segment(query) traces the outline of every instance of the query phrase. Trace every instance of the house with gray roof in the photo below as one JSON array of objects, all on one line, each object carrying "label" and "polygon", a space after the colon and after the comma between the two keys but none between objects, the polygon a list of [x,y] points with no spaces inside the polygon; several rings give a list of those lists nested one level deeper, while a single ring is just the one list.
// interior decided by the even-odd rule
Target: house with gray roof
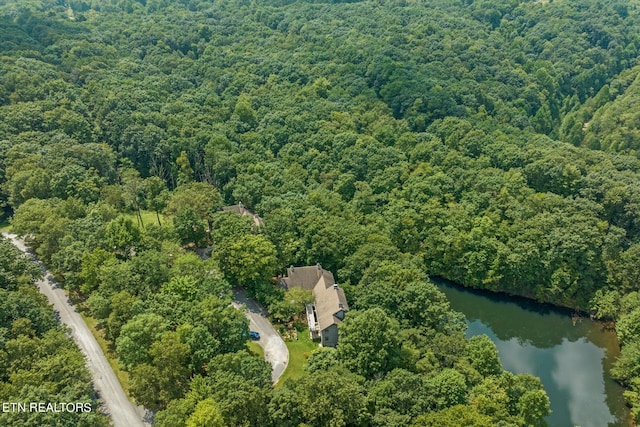
[{"label": "house with gray roof", "polygon": [[291,266],[287,272],[287,277],[280,278],[280,285],[286,289],[293,287],[300,287],[306,290],[312,290],[314,297],[314,303],[307,305],[306,309],[311,339],[320,339],[323,346],[335,347],[338,342],[338,325],[344,318],[345,314],[349,309],[343,289],[336,283],[332,272],[323,269],[321,264],[314,266],[297,267]]},{"label": "house with gray roof", "polygon": [[260,229],[264,226],[264,222],[262,218],[248,209],[244,207],[243,203],[239,201],[237,205],[226,206],[222,207],[222,211],[227,211],[234,212],[239,215],[244,216],[251,217],[253,221],[253,225],[256,229]]}]

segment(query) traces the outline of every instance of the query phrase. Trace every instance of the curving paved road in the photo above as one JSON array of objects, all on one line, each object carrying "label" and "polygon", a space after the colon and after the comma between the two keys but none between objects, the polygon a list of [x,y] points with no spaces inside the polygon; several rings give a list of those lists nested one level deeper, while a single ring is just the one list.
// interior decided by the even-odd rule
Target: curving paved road
[{"label": "curving paved road", "polygon": [[[128,399],[117,377],[108,362],[96,340],[82,318],[70,302],[63,289],[57,286],[51,274],[42,263],[33,258],[35,262],[43,269],[44,279],[36,282],[40,292],[44,294],[59,314],[60,321],[70,328],[72,337],[86,357],[88,367],[92,375],[94,385],[100,396],[115,427],[143,427],[150,426],[150,423],[142,421],[146,414],[144,408],[134,406]],[[25,253],[30,253],[24,242],[15,235],[3,232],[4,236],[11,240],[13,244]]]},{"label": "curving paved road", "polygon": [[284,341],[266,317],[267,311],[255,301],[247,297],[243,290],[237,289],[233,289],[234,297],[233,306],[238,309],[242,309],[250,322],[250,329],[259,333],[261,338],[257,342],[264,350],[265,359],[272,364],[272,381],[276,383],[287,367],[289,358],[289,353]]}]

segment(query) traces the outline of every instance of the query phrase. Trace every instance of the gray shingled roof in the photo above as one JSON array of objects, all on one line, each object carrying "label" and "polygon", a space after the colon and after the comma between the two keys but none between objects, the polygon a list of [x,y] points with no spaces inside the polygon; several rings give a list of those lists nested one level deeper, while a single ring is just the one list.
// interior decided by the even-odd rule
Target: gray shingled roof
[{"label": "gray shingled roof", "polygon": [[316,311],[318,315],[318,323],[321,331],[332,325],[340,323],[341,320],[334,315],[342,310],[346,312],[349,308],[347,302],[343,289],[337,286],[332,272],[324,270],[319,264],[315,266],[295,267],[290,267],[287,272],[287,277],[282,279],[288,288],[293,287],[300,287],[307,290],[312,290],[314,295]]},{"label": "gray shingled roof", "polygon": [[234,212],[240,215],[245,216],[251,217],[253,219],[254,223],[258,228],[264,226],[264,222],[262,218],[256,214],[249,210],[244,207],[240,201],[237,205],[234,205],[222,207],[222,211],[229,211]]},{"label": "gray shingled roof", "polygon": [[343,289],[337,286],[333,280],[329,281],[322,277],[315,286],[313,290],[316,306],[316,311],[318,314],[318,324],[321,331],[334,324],[338,324],[341,320],[334,315],[340,311],[348,311],[349,309]]},{"label": "gray shingled roof", "polygon": [[330,271],[324,270],[321,266],[317,265],[315,266],[296,267],[292,266],[287,270],[287,276],[283,279],[287,286],[288,287],[301,287],[306,290],[313,290],[319,279],[324,276],[326,280],[331,281],[332,285],[335,281],[333,275]]}]

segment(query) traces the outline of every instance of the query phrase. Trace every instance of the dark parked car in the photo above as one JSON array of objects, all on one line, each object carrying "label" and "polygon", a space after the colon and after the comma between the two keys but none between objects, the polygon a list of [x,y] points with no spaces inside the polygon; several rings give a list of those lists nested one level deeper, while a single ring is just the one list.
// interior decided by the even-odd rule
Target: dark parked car
[{"label": "dark parked car", "polygon": [[260,338],[260,334],[258,332],[254,331],[250,331],[249,333],[252,340],[259,340]]}]

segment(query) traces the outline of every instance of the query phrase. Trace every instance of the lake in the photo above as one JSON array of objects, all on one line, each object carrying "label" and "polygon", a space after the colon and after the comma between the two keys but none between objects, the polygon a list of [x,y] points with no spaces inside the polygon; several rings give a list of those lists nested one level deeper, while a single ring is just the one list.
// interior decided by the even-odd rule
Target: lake
[{"label": "lake", "polygon": [[613,362],[619,353],[618,343],[614,332],[603,323],[593,321],[587,318],[572,317],[571,312],[519,298],[466,289],[443,280],[432,279],[450,300],[453,309],[461,312],[466,316],[468,326],[467,337],[486,333],[496,344],[504,369],[516,373],[529,373],[540,377],[551,402],[552,414],[546,419],[550,427],[579,426],[584,427],[627,426],[631,425],[628,411],[624,403],[623,389],[609,377],[609,371]]}]

